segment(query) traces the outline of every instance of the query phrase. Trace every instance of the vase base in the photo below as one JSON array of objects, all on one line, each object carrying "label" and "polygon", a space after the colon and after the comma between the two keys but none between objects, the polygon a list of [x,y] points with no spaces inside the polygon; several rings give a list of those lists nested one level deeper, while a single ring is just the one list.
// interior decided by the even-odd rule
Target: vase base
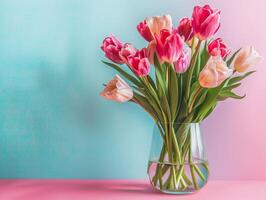
[{"label": "vase base", "polygon": [[207,161],[198,160],[191,163],[186,163],[181,165],[179,164],[160,163],[153,161],[149,161],[148,173],[150,181],[154,189],[163,193],[170,194],[179,194],[181,195],[195,193],[200,189],[207,183],[209,174],[208,169],[208,165]]}]

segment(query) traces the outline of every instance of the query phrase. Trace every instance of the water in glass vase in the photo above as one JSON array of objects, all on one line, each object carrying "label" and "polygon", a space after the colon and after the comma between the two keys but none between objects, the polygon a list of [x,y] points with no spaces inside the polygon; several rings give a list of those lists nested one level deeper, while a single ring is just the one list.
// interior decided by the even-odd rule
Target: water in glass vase
[{"label": "water in glass vase", "polygon": [[202,188],[207,183],[209,175],[208,162],[205,153],[202,136],[200,130],[199,123],[185,123],[179,124],[173,123],[161,124],[163,123],[155,125],[153,136],[147,172],[152,186],[156,189],[164,193],[173,194],[183,194],[192,193]]},{"label": "water in glass vase", "polygon": [[[198,190],[204,186],[207,182],[209,174],[208,167],[208,162],[199,159],[196,163],[195,160],[192,165],[188,163],[182,164],[184,165],[165,163],[160,163],[157,161],[149,161],[148,168],[148,173],[150,181],[154,188],[162,192],[172,194],[183,194],[192,193]],[[191,174],[191,165],[194,170],[194,180]],[[158,169],[162,170],[157,174]],[[176,178],[173,177],[172,172]]]}]

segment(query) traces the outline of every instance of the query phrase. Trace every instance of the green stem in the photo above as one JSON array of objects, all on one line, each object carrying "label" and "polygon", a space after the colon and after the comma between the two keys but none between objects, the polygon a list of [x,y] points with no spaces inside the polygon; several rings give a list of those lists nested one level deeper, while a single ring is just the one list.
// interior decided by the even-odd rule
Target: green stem
[{"label": "green stem", "polygon": [[197,56],[198,56],[201,44],[202,41],[199,41],[196,48],[195,52],[192,57],[192,58],[188,72],[188,74],[186,86],[187,90],[186,91],[186,100],[188,100],[189,99],[190,89],[192,77],[195,66],[196,60],[197,60]]},{"label": "green stem", "polygon": [[183,171],[182,176],[182,177],[186,183],[188,185],[192,185],[192,183],[188,177],[187,176],[185,172],[186,171]]},{"label": "green stem", "polygon": [[190,142],[189,157],[190,170],[193,183],[195,189],[198,190],[199,188],[195,174],[194,168],[192,155],[192,151],[191,142]]},{"label": "green stem", "polygon": [[194,105],[195,101],[203,89],[201,86],[197,91],[193,98],[193,99],[189,108],[189,113],[191,113]]},{"label": "green stem", "polygon": [[197,165],[193,164],[193,166],[195,169],[195,170],[201,179],[204,181],[206,180],[205,176],[203,175],[201,171],[198,167]]}]

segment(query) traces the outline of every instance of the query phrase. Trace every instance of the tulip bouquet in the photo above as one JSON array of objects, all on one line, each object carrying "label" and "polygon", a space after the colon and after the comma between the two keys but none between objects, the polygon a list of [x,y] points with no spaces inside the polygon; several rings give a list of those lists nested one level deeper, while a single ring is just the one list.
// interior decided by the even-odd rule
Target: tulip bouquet
[{"label": "tulip bouquet", "polygon": [[[162,188],[185,189],[190,186],[197,190],[198,186],[195,176],[206,178],[199,168],[193,163],[189,149],[191,142],[189,138],[189,131],[186,127],[188,123],[198,123],[204,120],[215,108],[219,102],[229,98],[240,99],[244,97],[237,94],[232,90],[240,86],[240,81],[255,71],[246,71],[249,67],[258,63],[262,59],[252,46],[243,47],[231,55],[231,51],[223,39],[213,37],[220,27],[220,10],[211,8],[208,4],[204,6],[195,6],[191,18],[182,18],[177,27],[173,27],[170,15],[149,17],[137,25],[137,29],[141,36],[148,42],[147,46],[141,49],[136,49],[131,43],[123,43],[113,35],[104,39],[101,48],[110,62],[103,61],[103,63],[119,72],[129,83],[128,85],[118,74],[106,86],[101,93],[101,97],[118,102],[132,102],[140,106],[153,118],[160,130],[163,144],[158,162],[162,164],[166,157],[170,163],[176,163],[180,167],[164,167],[163,164],[157,166],[155,175],[151,180],[154,185],[158,185]],[[185,162],[189,162],[191,175],[191,180],[181,166]],[[204,166],[207,171],[209,166],[205,162]],[[166,173],[168,178],[161,179]]]}]

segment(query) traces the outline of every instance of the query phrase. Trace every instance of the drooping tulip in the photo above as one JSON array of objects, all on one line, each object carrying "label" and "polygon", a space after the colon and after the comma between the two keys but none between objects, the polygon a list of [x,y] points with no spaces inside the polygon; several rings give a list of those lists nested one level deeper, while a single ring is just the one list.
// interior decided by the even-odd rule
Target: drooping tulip
[{"label": "drooping tulip", "polygon": [[177,73],[183,73],[188,69],[190,62],[190,51],[188,50],[184,51],[183,51],[180,56],[179,59],[175,62],[174,63],[174,68]]},{"label": "drooping tulip", "polygon": [[137,51],[135,55],[130,57],[129,56],[128,63],[130,67],[136,75],[140,77],[143,76],[147,76],[149,74],[150,70],[150,64],[148,59],[146,55],[146,48],[144,48],[142,49]]},{"label": "drooping tulip", "polygon": [[237,54],[233,62],[233,69],[237,71],[238,72],[242,72],[246,71],[246,69],[250,67],[259,63],[262,59],[262,58],[254,48],[253,46],[249,46],[242,48]]},{"label": "drooping tulip", "polygon": [[127,83],[118,75],[117,75],[109,82],[108,83],[105,88],[100,94],[103,98],[117,102],[121,102],[120,103],[129,101],[130,100],[133,98],[133,91]]},{"label": "drooping tulip", "polygon": [[142,35],[144,39],[150,42],[151,41],[155,39],[155,35],[158,34],[156,35],[160,34],[160,31],[164,29],[171,31],[172,31],[172,20],[170,15],[164,15],[162,16],[158,16],[150,17],[146,18],[143,22],[140,22],[137,27],[138,32]]},{"label": "drooping tulip", "polygon": [[230,49],[229,49],[227,44],[220,38],[218,38],[214,40],[208,45],[208,51],[211,56],[219,56],[219,54],[222,58],[226,58],[224,57],[226,56],[230,53]]},{"label": "drooping tulip", "polygon": [[194,32],[195,35],[201,40],[205,40],[209,38],[215,34],[218,30],[220,26],[220,13],[221,11],[217,9],[213,9],[208,5],[206,5],[202,7],[198,6],[195,6],[193,11],[192,18],[192,25]]},{"label": "drooping tulip", "polygon": [[218,86],[225,80],[232,75],[233,71],[233,70],[227,67],[226,62],[219,56],[215,57],[211,56],[208,61],[206,65],[202,70],[199,75],[199,82],[202,87],[207,88],[213,88]]},{"label": "drooping tulip", "polygon": [[119,53],[120,57],[124,60],[125,63],[129,63],[128,62],[129,57],[130,57],[136,54],[137,50],[132,44],[127,43],[125,44],[124,44]]},{"label": "drooping tulip", "polygon": [[175,32],[170,32],[169,30],[165,30],[165,29],[161,31],[160,34],[155,36],[156,38],[156,44],[157,44],[156,48],[158,56],[161,62],[165,62],[172,63],[178,60],[182,52],[183,46],[183,41],[178,33],[174,31]]},{"label": "drooping tulip", "polygon": [[101,49],[105,52],[105,56],[111,60],[112,61],[118,64],[124,64],[125,62],[125,60],[120,56],[120,52],[123,46],[123,43],[118,40],[115,36],[111,35],[111,36],[104,39],[102,44]]},{"label": "drooping tulip", "polygon": [[177,30],[181,37],[183,37],[186,42],[191,40],[194,34],[192,26],[192,22],[190,18],[184,18],[180,20],[179,25],[177,29]]}]

